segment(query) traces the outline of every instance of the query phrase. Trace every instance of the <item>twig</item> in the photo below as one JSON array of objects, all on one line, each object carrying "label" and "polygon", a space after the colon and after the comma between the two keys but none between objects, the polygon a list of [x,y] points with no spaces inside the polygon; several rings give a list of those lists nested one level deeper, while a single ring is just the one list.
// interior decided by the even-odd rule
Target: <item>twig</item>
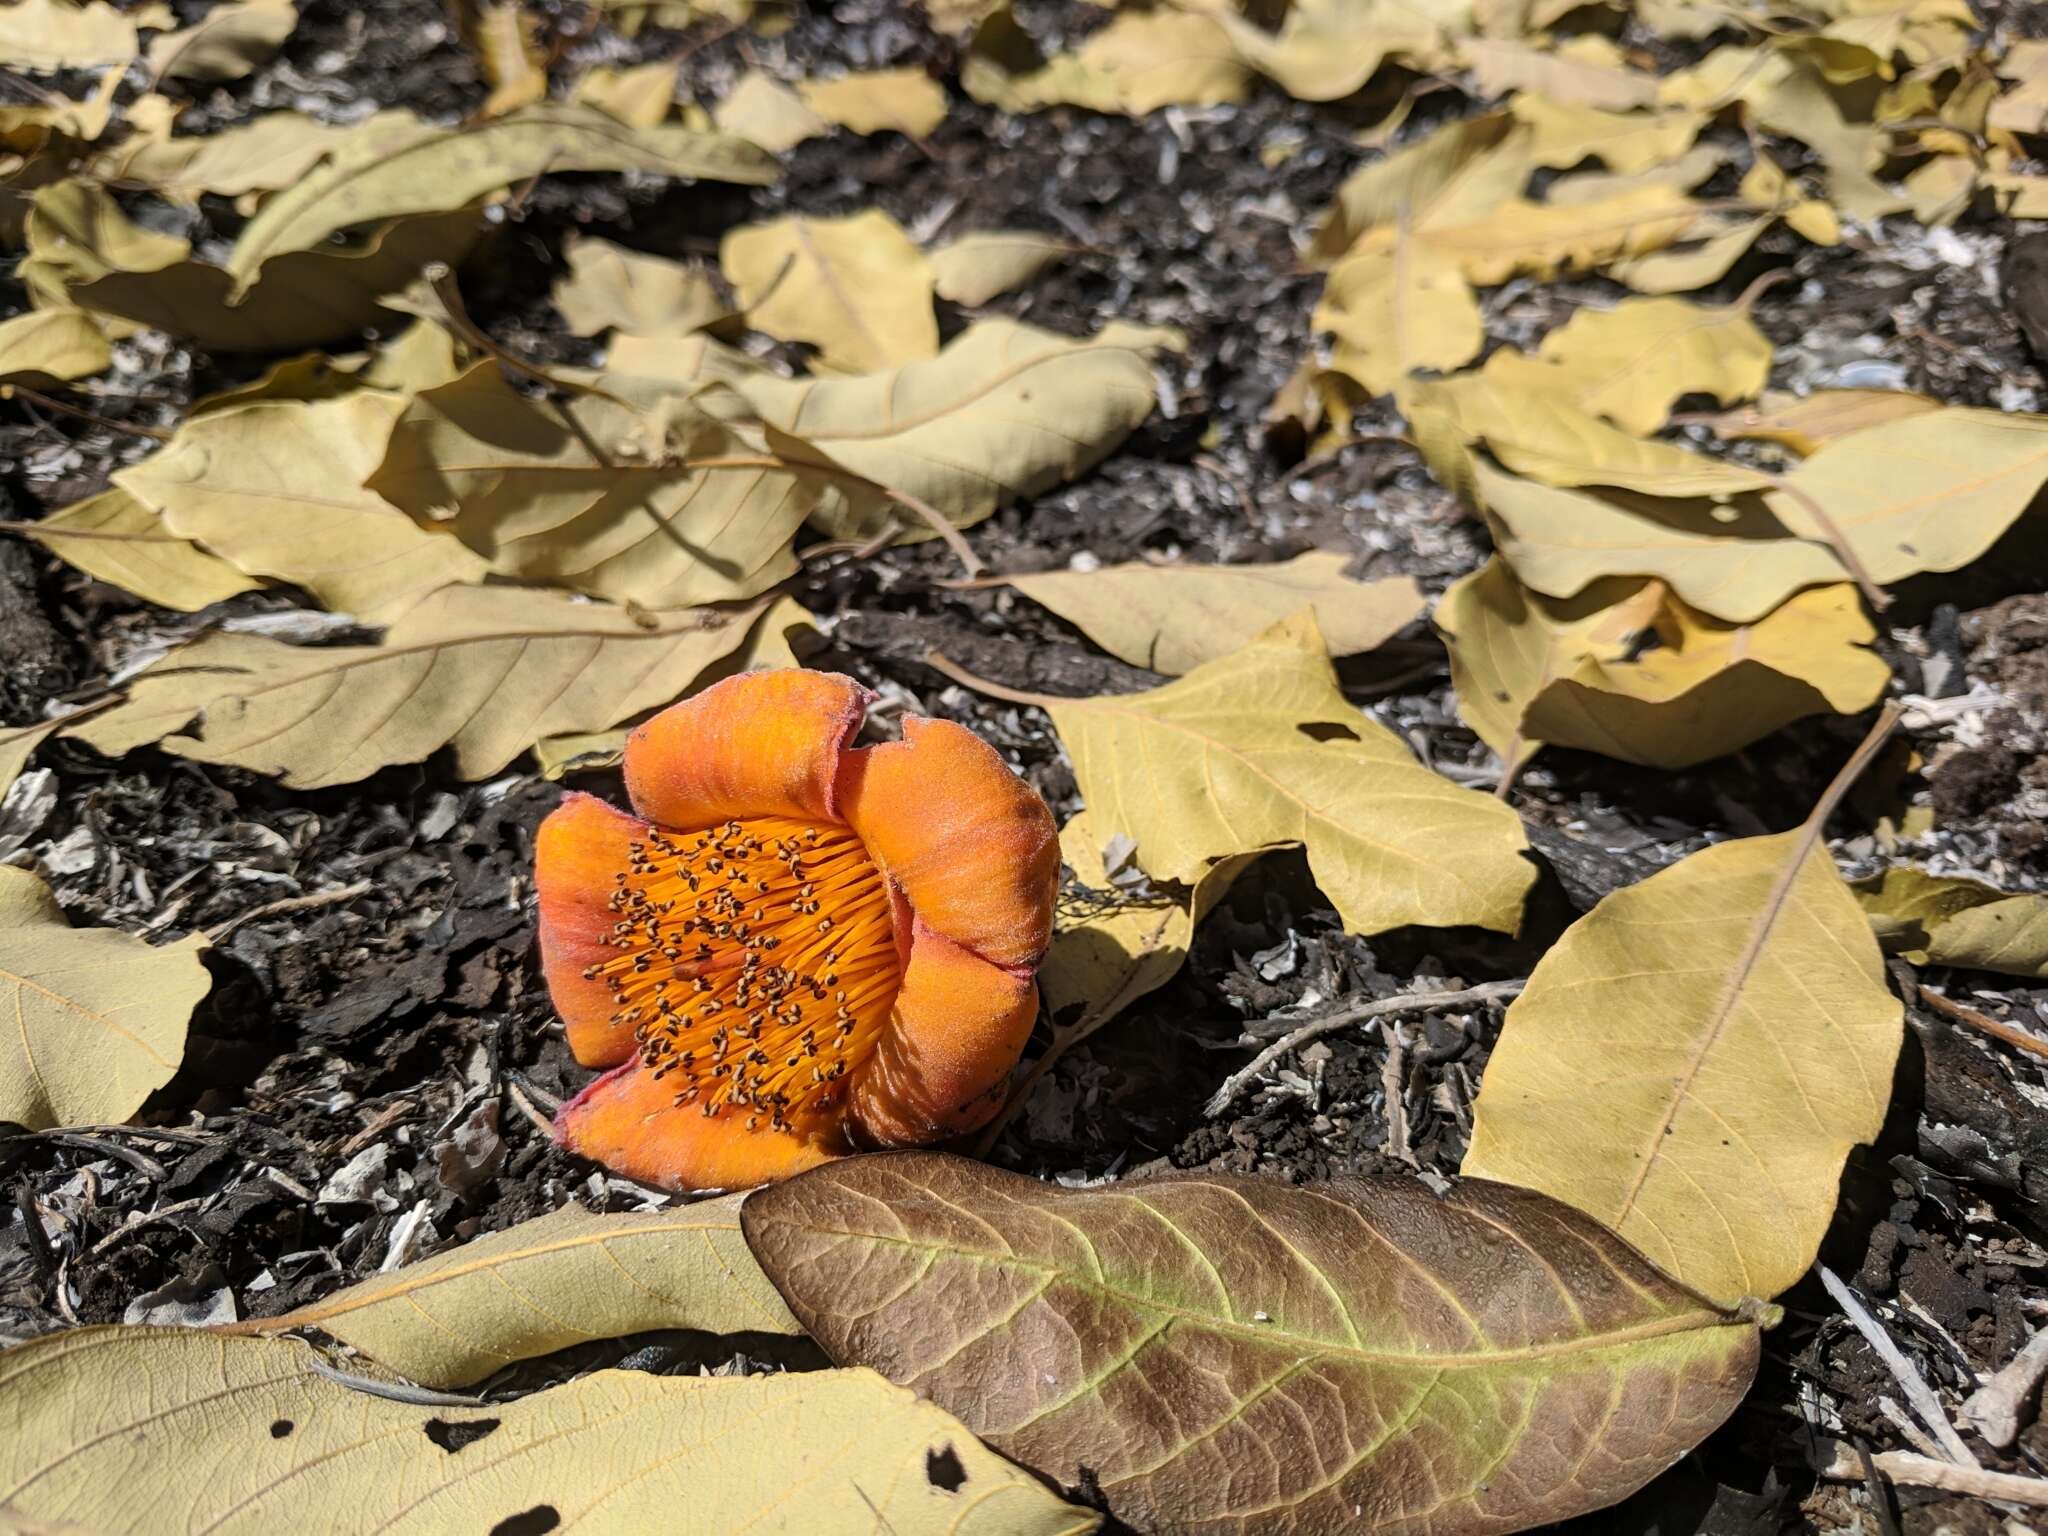
[{"label": "twig", "polygon": [[32,401],[48,409],[77,418],[118,433],[147,436],[163,442],[171,442],[173,434],[164,429],[136,424],[127,424],[114,421],[47,395],[21,384],[0,385],[0,400],[18,397]]},{"label": "twig", "polygon": [[1389,1048],[1382,1066],[1382,1085],[1386,1106],[1386,1153],[1414,1168],[1420,1166],[1411,1147],[1406,1107],[1407,1042],[1399,1023],[1381,1030]]},{"label": "twig", "polygon": [[1858,1298],[1825,1264],[1815,1266],[1824,1286],[1896,1380],[1913,1410],[1935,1437],[1945,1455],[1955,1466],[1976,1469],[1979,1464],[1955,1429],[1925,1379]]},{"label": "twig", "polygon": [[[505,1089],[517,1108],[546,1137],[552,1141],[554,1129],[548,1117],[542,1114],[528,1095],[529,1090],[538,1097],[550,1098],[516,1072],[505,1073]],[[549,1108],[558,1110],[560,1101],[555,1101]]]},{"label": "twig", "polygon": [[928,650],[921,659],[924,663],[970,691],[1017,704],[1046,709],[1077,701],[1011,688],[980,677],[955,663],[937,650]]},{"label": "twig", "polygon": [[1365,1021],[1401,1013],[1462,1007],[1485,1004],[1517,995],[1526,983],[1516,980],[1482,984],[1464,989],[1399,995],[1351,1007],[1312,1021],[1263,1049],[1247,1066],[1230,1076],[1204,1106],[1205,1115],[1214,1116],[1229,1106],[1252,1081],[1283,1056],[1316,1039]]},{"label": "twig", "polygon": [[2048,1328],[2037,1332],[2007,1365],[2001,1368],[1963,1403],[1963,1416],[1991,1447],[2003,1451],[2013,1446],[2023,1425],[2023,1415],[2034,1400],[2043,1377],[2048,1375]]},{"label": "twig", "polygon": [[217,944],[236,928],[247,922],[279,915],[316,909],[345,902],[367,894],[375,887],[373,881],[365,879],[350,885],[288,898],[284,898],[249,909],[206,930],[205,936],[209,942]]},{"label": "twig", "polygon": [[[1975,1466],[1960,1467],[1913,1452],[1890,1451],[1868,1458],[1875,1471],[1893,1483],[1932,1489],[2003,1502],[2048,1508],[2048,1479],[1984,1470]],[[1862,1481],[1861,1460],[1850,1446],[1837,1443],[1832,1461],[1822,1470],[1823,1477],[1839,1481]]]},{"label": "twig", "polygon": [[309,1362],[311,1370],[317,1375],[357,1392],[413,1406],[475,1408],[487,1406],[481,1399],[431,1390],[407,1383],[389,1382],[353,1375],[339,1370],[316,1357]]},{"label": "twig", "polygon": [[2048,1043],[2004,1022],[1954,1001],[1924,985],[1917,988],[1919,999],[1944,1016],[1972,1027],[2012,1047],[2048,1060]]}]

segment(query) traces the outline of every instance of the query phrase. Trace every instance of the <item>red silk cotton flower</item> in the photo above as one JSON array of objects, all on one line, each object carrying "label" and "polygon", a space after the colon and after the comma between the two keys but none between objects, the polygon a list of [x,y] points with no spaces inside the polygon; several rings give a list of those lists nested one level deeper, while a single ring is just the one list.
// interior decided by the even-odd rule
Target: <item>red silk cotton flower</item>
[{"label": "red silk cotton flower", "polygon": [[545,977],[579,1063],[612,1069],[560,1109],[557,1141],[632,1178],[673,1188],[738,1188],[775,1180],[854,1150],[921,1144],[976,1128],[992,1115],[1037,1014],[1034,972],[1049,940],[1059,861],[1052,819],[1044,803],[980,738],[952,723],[907,716],[901,742],[851,748],[872,695],[848,677],[797,669],[739,675],[661,713],[630,734],[623,763],[633,817],[590,795],[573,794],[541,824],[537,846],[540,944]]}]

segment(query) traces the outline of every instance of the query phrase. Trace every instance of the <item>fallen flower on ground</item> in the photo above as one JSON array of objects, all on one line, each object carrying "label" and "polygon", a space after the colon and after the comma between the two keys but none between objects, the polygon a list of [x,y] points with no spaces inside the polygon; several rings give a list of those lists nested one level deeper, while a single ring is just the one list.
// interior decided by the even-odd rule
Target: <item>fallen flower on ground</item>
[{"label": "fallen flower on ground", "polygon": [[579,1063],[611,1069],[561,1109],[554,1128],[559,1143],[633,1178],[673,1188],[747,1187],[780,1178],[854,1150],[920,1145],[977,1128],[993,1114],[1037,1015],[1036,967],[1049,942],[1060,855],[1046,805],[981,739],[954,723],[907,716],[902,741],[851,748],[872,695],[846,676],[795,669],[737,675],[651,719],[629,737],[623,767],[634,816],[590,795],[572,794],[543,823],[536,842],[540,940],[545,977]]}]

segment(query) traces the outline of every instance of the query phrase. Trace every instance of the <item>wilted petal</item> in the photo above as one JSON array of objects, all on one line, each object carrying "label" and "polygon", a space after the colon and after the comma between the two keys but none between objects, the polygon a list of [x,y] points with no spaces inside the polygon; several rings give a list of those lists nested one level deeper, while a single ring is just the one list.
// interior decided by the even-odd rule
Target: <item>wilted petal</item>
[{"label": "wilted petal", "polygon": [[628,864],[628,844],[648,835],[647,825],[593,796],[573,792],[541,823],[536,836],[536,881],[539,911],[538,932],[544,976],[576,1059],[585,1066],[611,1067],[634,1055],[632,1026],[613,1023],[617,1002],[604,980],[584,975],[588,968],[612,960],[617,952],[606,942],[618,917],[609,905]]},{"label": "wilted petal", "polygon": [[636,1061],[606,1074],[560,1108],[553,1129],[558,1144],[634,1180],[674,1190],[746,1188],[792,1175],[830,1159],[838,1150],[794,1130],[778,1131],[763,1122],[750,1132],[743,1128],[749,1112],[727,1105],[708,1117],[697,1106],[676,1106],[677,1086],[673,1077],[660,1080]]}]

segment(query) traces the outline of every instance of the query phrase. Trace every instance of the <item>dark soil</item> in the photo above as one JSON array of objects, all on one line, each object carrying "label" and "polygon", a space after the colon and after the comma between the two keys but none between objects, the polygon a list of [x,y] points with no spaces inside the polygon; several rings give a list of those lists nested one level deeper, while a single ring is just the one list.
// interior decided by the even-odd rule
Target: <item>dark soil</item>
[{"label": "dark soil", "polygon": [[[441,759],[315,794],[143,750],[115,763],[60,742],[37,759],[53,775],[0,812],[0,857],[42,868],[73,918],[162,937],[209,932],[214,980],[181,1071],[131,1128],[0,1136],[0,1337],[120,1318],[273,1314],[363,1276],[564,1204],[633,1207],[651,1196],[555,1149],[528,1110],[580,1086],[533,964],[531,834],[560,791],[526,772],[464,785]],[[1011,119],[957,97],[926,148],[892,135],[806,143],[772,189],[626,188],[615,178],[553,178],[463,282],[477,318],[514,352],[584,360],[591,345],[563,335],[546,297],[566,233],[580,229],[667,254],[710,252],[724,227],[787,207],[828,214],[879,203],[921,236],[1024,225],[1073,239],[1088,253],[991,307],[1072,334],[1117,318],[1177,326],[1188,336],[1153,420],[1093,475],[974,530],[977,551],[998,572],[1168,554],[1235,562],[1335,547],[1369,574],[1412,572],[1433,592],[1484,558],[1487,538],[1397,440],[1365,440],[1317,462],[1270,441],[1262,413],[1305,352],[1319,279],[1296,271],[1295,244],[1362,152],[1337,117],[1268,92],[1241,110],[1165,112],[1137,122],[1063,110]],[[1407,1018],[1398,1029],[1328,1036],[1213,1120],[1202,1102],[1292,1008],[1517,976],[1598,898],[1714,840],[1795,825],[1869,722],[1826,719],[1791,728],[1734,757],[1673,774],[1562,752],[1540,758],[1515,791],[1545,871],[1518,939],[1449,930],[1346,937],[1296,856],[1264,859],[1203,927],[1185,973],[1058,1064],[992,1154],[1032,1173],[1094,1176],[1170,1166],[1228,1168],[1301,1181],[1357,1169],[1456,1171],[1499,1012]],[[1917,1007],[1885,1137],[1852,1157],[1824,1260],[1854,1283],[1951,1405],[2048,1318],[2048,1078],[2042,1064]],[[1835,827],[1844,858],[1908,857],[2025,888],[2048,880],[2048,561],[2036,518],[1972,570],[1902,588],[1883,645],[1908,688],[1950,706],[1916,712],[1889,774],[1875,774]],[[1980,212],[1939,238],[1903,221],[1833,250],[1773,242],[1708,298],[1731,299],[1765,265],[1796,271],[1758,301],[1784,387],[1881,381],[1962,402],[2034,408],[2045,384],[1997,277],[2012,226]],[[1812,1281],[1791,1295],[1755,1392],[1730,1424],[1668,1475],[1586,1530],[2000,1529],[2002,1513],[1962,1501],[1817,1483],[1809,1453],[1823,1432],[1899,1449],[1898,1431],[1873,1407],[1894,1383]],[[821,665],[846,671],[996,741],[1064,815],[1075,789],[1044,716],[953,687],[920,659],[934,647],[994,681],[1055,694],[1129,690],[1155,683],[1009,592],[946,590],[950,556],[924,544],[819,567],[795,595],[825,621]],[[246,82],[201,93],[186,126],[221,126],[278,105],[349,118],[380,104],[459,116],[484,90],[438,5],[310,0],[284,56]],[[87,580],[23,540],[0,546],[0,723],[26,722],[189,622]],[[894,0],[848,0],[769,41],[708,28],[618,39],[572,4],[543,5],[566,76],[590,62],[685,56],[684,81],[708,103],[750,62],[797,76],[819,65],[922,64],[950,80],[956,49]],[[150,443],[18,403],[0,404],[0,517],[32,517],[88,493]],[[1489,756],[1455,718],[1440,647],[1419,632],[1347,672],[1361,702],[1452,777],[1490,784]],[[143,338],[122,348],[134,421],[169,422],[193,395],[251,376],[264,360],[208,356]],[[1533,337],[1618,288],[1585,280],[1505,289],[1490,301],[1504,328]],[[2048,995],[1992,976],[1917,977],[2038,1029]],[[696,1359],[688,1342],[657,1339],[521,1369],[528,1382],[602,1356],[670,1370]],[[1978,1447],[1987,1466],[2048,1470],[2048,1432],[2036,1426],[2011,1456]],[[1083,5],[1026,9],[1032,27],[1080,30],[1102,13]],[[1895,829],[1911,803],[1932,808],[1933,828],[1903,843]],[[232,234],[232,210],[208,205],[203,237]],[[289,605],[269,593],[226,605],[235,614]],[[0,265],[0,312],[20,297]]]}]

